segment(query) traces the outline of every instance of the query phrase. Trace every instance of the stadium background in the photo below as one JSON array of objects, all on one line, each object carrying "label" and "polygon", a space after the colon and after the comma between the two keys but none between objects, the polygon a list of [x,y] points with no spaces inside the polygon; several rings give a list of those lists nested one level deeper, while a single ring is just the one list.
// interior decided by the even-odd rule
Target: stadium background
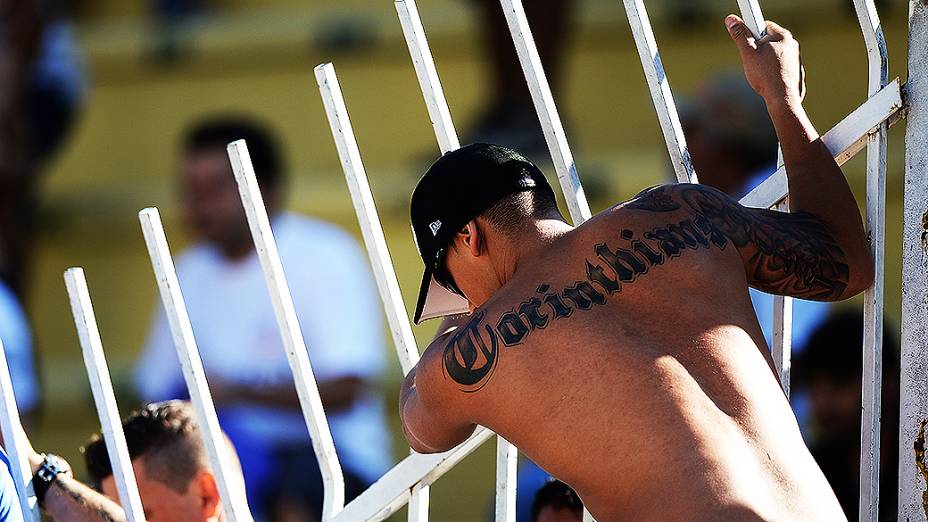
[{"label": "stadium background", "polygon": [[[361,237],[311,69],[325,60],[335,62],[407,304],[413,303],[421,270],[408,226],[407,199],[426,162],[438,151],[392,3],[388,0],[216,0],[175,35],[181,52],[172,60],[157,59],[163,37],[149,19],[145,1],[86,0],[75,3],[75,25],[92,79],[89,97],[72,137],[45,175],[41,199],[41,224],[26,304],[33,323],[45,405],[35,430],[37,447],[58,451],[73,462],[81,462],[77,449],[98,426],[61,275],[68,266],[84,266],[123,414],[135,404],[128,377],[148,328],[157,293],[135,213],[144,206],[160,206],[174,253],[186,243],[178,218],[174,184],[177,138],[182,128],[202,114],[233,110],[255,115],[272,124],[283,140],[290,166],[287,207],[333,221]],[[572,35],[563,88],[557,99],[594,212],[669,177],[666,153],[622,7],[618,0],[582,0]],[[801,42],[808,79],[807,108],[822,133],[863,100],[866,92],[866,51],[848,0],[780,0],[763,5],[766,15],[792,30]],[[465,130],[488,94],[475,13],[461,0],[427,0],[419,6],[459,134]],[[647,1],[669,80],[677,96],[690,93],[713,72],[738,67],[737,55],[722,25],[722,15],[736,10],[736,3],[710,0],[707,20],[681,27],[665,15],[668,1]],[[484,519],[491,505],[494,449],[489,443],[433,486],[432,519],[458,521]],[[900,307],[902,147],[901,127],[890,134],[887,201],[886,316],[897,325]],[[891,76],[904,76],[906,4],[898,0],[884,3],[881,14],[891,53]],[[845,166],[859,200],[864,201],[864,155]],[[401,377],[396,362],[382,384],[391,413]],[[395,413],[391,419],[397,459],[406,451]],[[436,326],[433,321],[415,329],[421,345],[428,341]]]}]

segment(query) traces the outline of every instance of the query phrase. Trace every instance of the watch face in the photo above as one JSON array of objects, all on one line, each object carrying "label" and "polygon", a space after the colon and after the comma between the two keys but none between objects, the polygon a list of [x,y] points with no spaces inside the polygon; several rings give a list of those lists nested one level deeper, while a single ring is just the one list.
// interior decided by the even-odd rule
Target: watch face
[{"label": "watch face", "polygon": [[42,465],[37,472],[38,477],[45,481],[50,481],[57,475],[65,471],[60,458],[52,454],[47,454]]}]

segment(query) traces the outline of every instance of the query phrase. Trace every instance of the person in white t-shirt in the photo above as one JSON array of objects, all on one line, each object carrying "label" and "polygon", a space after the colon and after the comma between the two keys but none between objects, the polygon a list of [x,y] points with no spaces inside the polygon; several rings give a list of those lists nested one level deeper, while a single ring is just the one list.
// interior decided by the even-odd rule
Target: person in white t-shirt
[{"label": "person in white t-shirt", "polygon": [[[387,470],[393,460],[380,396],[375,385],[385,366],[383,329],[378,300],[366,257],[350,234],[330,224],[281,210],[283,164],[271,135],[261,127],[245,119],[217,117],[194,126],[183,142],[180,179],[184,216],[197,241],[176,258],[176,269],[221,424],[240,454],[251,507],[260,520],[282,512],[303,520],[313,520],[321,510],[322,483],[265,283],[226,152],[226,144],[240,138],[247,142],[268,211],[306,345],[346,479],[346,495],[350,499]],[[135,373],[136,388],[146,402],[180,397],[187,393],[164,312],[159,309]]]}]

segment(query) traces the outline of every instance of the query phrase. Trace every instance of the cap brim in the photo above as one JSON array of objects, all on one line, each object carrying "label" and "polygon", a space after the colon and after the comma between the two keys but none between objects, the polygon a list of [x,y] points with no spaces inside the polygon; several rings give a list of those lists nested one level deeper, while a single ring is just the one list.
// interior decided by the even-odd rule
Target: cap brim
[{"label": "cap brim", "polygon": [[416,324],[429,319],[450,315],[467,314],[470,310],[469,301],[440,285],[434,278],[431,269],[426,269],[421,285],[414,320]]}]

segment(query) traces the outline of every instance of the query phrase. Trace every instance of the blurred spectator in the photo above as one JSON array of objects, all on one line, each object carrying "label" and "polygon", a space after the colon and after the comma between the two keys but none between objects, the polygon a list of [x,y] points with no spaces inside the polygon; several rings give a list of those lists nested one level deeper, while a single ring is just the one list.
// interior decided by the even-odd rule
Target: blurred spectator
[{"label": "blurred spectator", "polygon": [[532,514],[533,506],[536,500],[537,493],[555,478],[549,474],[531,460],[523,456],[519,460],[517,479],[518,486],[516,490],[516,522],[527,522],[535,520]]},{"label": "blurred spectator", "polygon": [[[793,374],[797,387],[808,392],[811,406],[811,423],[808,442],[811,452],[832,486],[848,518],[855,519],[858,512],[859,494],[860,437],[861,423],[863,315],[859,310],[838,312],[813,332],[804,352],[794,361]],[[899,342],[894,329],[883,325],[882,392],[880,482],[880,499],[879,520],[896,520],[897,497],[899,398]]]},{"label": "blurred spectator", "polygon": [[189,28],[190,22],[205,9],[205,2],[198,0],[149,0],[149,7],[152,17],[154,31],[153,46],[150,50],[150,55],[153,60],[162,64],[168,64],[181,58],[190,51]]},{"label": "blurred spectator", "polygon": [[[240,454],[251,505],[256,514],[269,514],[283,505],[290,516],[309,521],[321,511],[321,482],[271,303],[226,152],[226,144],[237,139],[246,139],[265,202],[345,476],[349,500],[382,474],[392,461],[382,402],[374,386],[384,368],[384,339],[379,304],[366,258],[353,238],[333,225],[281,210],[284,166],[273,137],[261,127],[245,119],[220,117],[196,124],[183,139],[180,183],[186,222],[199,241],[177,257],[176,268],[220,420]],[[138,391],[148,401],[183,395],[184,383],[165,315],[159,311],[134,376]]]},{"label": "blurred spectator", "polygon": [[39,405],[39,387],[36,377],[32,344],[32,336],[28,322],[17,298],[9,287],[0,279],[0,339],[2,343],[10,373],[17,405],[22,417],[27,420],[35,413]]},{"label": "blurred spectator", "polygon": [[[150,522],[179,522],[183,521],[220,522],[225,520],[218,486],[197,426],[192,405],[183,401],[167,401],[147,405],[129,414],[122,424],[146,520]],[[74,522],[105,522],[125,519],[125,514],[119,504],[119,497],[106,445],[102,437],[98,434],[93,436],[83,450],[86,464],[94,489],[74,479],[70,465],[59,456],[31,452],[29,458],[34,474],[43,467],[43,474],[51,481],[33,477],[39,504],[51,520]],[[235,449],[229,445],[232,469],[228,479],[241,481]]]},{"label": "blurred spectator", "polygon": [[86,86],[84,71],[69,24],[57,2],[46,0],[0,0],[0,85],[0,275],[18,295],[22,296],[34,237],[39,176],[44,167],[63,142],[81,106]]},{"label": "blurred spectator", "polygon": [[13,479],[11,465],[8,456],[4,450],[0,447],[0,522],[19,522],[24,520]]},{"label": "blurred spectator", "polygon": [[[547,147],[509,30],[505,17],[498,1],[494,0],[475,0],[480,16],[485,59],[490,67],[490,84],[488,91],[492,97],[487,102],[470,133],[463,142],[480,142],[495,143],[516,149],[531,157],[547,157]],[[555,97],[561,92],[565,52],[576,3],[565,0],[535,0],[523,3],[526,14],[545,73]]]},{"label": "blurred spectator", "polygon": [[[741,198],[762,182],[776,170],[777,154],[777,137],[762,98],[753,91],[739,71],[715,76],[703,85],[692,99],[683,99],[680,105],[680,115],[689,151],[701,183],[713,186],[735,198]],[[828,315],[829,303],[793,299],[792,350],[801,352],[811,333]],[[773,295],[750,289],[751,298],[768,346],[772,341]]]},{"label": "blurred spectator", "polygon": [[558,480],[552,480],[547,483],[536,493],[532,507],[532,522],[581,522],[583,517],[583,504],[574,490],[564,483]]}]

